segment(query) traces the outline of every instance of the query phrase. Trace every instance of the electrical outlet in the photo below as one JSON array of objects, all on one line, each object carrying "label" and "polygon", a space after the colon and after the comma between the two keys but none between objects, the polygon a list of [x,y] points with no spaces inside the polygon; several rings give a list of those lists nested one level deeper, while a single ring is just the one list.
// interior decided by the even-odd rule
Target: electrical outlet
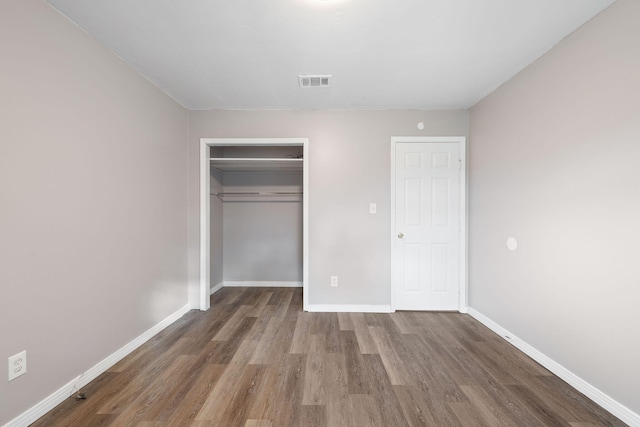
[{"label": "electrical outlet", "polygon": [[8,381],[11,381],[20,376],[26,373],[27,369],[26,350],[8,358]]},{"label": "electrical outlet", "polygon": [[331,287],[337,287],[338,285],[338,276],[331,276],[330,283]]}]

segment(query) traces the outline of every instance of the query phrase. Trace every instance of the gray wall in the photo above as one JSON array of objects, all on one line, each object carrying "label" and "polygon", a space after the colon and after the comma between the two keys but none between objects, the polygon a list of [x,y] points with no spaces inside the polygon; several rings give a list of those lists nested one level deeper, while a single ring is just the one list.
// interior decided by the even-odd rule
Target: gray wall
[{"label": "gray wall", "polygon": [[[190,115],[190,186],[190,241],[189,266],[190,278],[196,290],[199,277],[199,177],[198,173],[199,139],[203,137],[308,137],[310,148],[309,160],[310,186],[310,272],[309,303],[314,304],[361,304],[390,305],[390,136],[466,136],[468,132],[468,111],[192,111]],[[331,288],[328,281],[333,274],[339,276],[340,284],[338,288]],[[369,202],[378,202],[378,214],[368,214]],[[422,121],[426,128],[421,131],[415,126]],[[197,301],[197,294],[191,293],[192,301]]]},{"label": "gray wall", "polygon": [[[187,303],[187,154],[188,112],[43,2],[39,0],[4,0],[0,1],[0,269],[0,362],[0,425],[11,420]],[[9,384],[6,379],[6,358],[26,348],[28,355],[28,373]]]},{"label": "gray wall", "polygon": [[[210,276],[210,287],[216,286],[222,283],[223,279],[224,251],[223,242],[224,244],[223,221],[223,202],[218,196],[212,195],[210,197]],[[223,191],[223,177],[221,172],[216,170],[212,170],[210,181],[210,193],[218,193]]]},{"label": "gray wall", "polygon": [[[302,206],[301,199],[289,197],[263,197],[244,197],[240,200],[224,202],[222,219],[224,260],[223,265],[223,273],[224,281],[269,281],[302,282]],[[302,191],[302,174],[294,172],[232,172],[223,174],[224,191],[236,192],[249,191]],[[212,214],[212,224],[216,220]]]},{"label": "gray wall", "polygon": [[[640,50],[640,1],[620,0],[473,108],[471,114],[470,171],[470,305],[585,380],[640,414],[640,368],[640,341],[638,337],[640,289],[640,268],[638,246],[640,239]],[[506,251],[505,242],[510,235],[517,238],[520,246],[515,252]]]}]

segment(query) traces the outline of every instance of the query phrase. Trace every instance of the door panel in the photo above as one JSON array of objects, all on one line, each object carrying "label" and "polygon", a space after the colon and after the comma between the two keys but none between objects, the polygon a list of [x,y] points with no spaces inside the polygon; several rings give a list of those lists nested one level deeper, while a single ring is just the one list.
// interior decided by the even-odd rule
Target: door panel
[{"label": "door panel", "polygon": [[460,233],[459,203],[460,195],[460,144],[430,142],[426,143],[398,142],[395,146],[396,153],[395,188],[396,199],[395,208],[395,233],[398,237],[394,239],[394,304],[396,309],[415,310],[458,310]]},{"label": "door panel", "polygon": [[421,276],[420,269],[421,265],[420,260],[422,257],[422,248],[420,244],[405,244],[405,253],[404,266],[406,274],[406,279],[404,283],[404,292],[409,293],[413,293],[420,292],[421,288],[420,277]]},{"label": "door panel", "polygon": [[451,198],[450,189],[450,179],[434,178],[432,181],[432,196],[431,207],[432,227],[447,227],[449,224],[449,203]]},{"label": "door panel", "polygon": [[407,178],[405,181],[405,204],[404,221],[407,226],[420,226],[422,218],[421,208],[422,204],[422,181],[417,178]]}]

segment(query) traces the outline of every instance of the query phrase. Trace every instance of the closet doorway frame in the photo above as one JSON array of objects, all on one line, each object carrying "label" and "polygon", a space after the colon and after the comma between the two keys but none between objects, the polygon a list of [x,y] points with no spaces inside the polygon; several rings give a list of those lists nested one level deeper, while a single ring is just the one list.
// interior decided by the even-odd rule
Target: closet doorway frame
[{"label": "closet doorway frame", "polygon": [[309,163],[309,138],[200,138],[200,263],[199,308],[203,312],[210,308],[210,280],[211,274],[210,257],[211,245],[210,232],[211,228],[210,219],[210,147],[241,146],[293,146],[302,147],[303,155],[303,246],[303,310],[307,312],[308,302],[309,268]]}]

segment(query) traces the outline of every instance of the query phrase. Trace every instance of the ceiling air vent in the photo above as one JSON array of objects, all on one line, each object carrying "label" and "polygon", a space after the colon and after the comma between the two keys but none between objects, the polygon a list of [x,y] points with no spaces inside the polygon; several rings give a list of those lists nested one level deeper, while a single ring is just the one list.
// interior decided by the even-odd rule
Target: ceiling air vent
[{"label": "ceiling air vent", "polygon": [[319,87],[330,87],[330,81],[331,75],[299,75],[299,81],[300,87],[304,88]]}]

